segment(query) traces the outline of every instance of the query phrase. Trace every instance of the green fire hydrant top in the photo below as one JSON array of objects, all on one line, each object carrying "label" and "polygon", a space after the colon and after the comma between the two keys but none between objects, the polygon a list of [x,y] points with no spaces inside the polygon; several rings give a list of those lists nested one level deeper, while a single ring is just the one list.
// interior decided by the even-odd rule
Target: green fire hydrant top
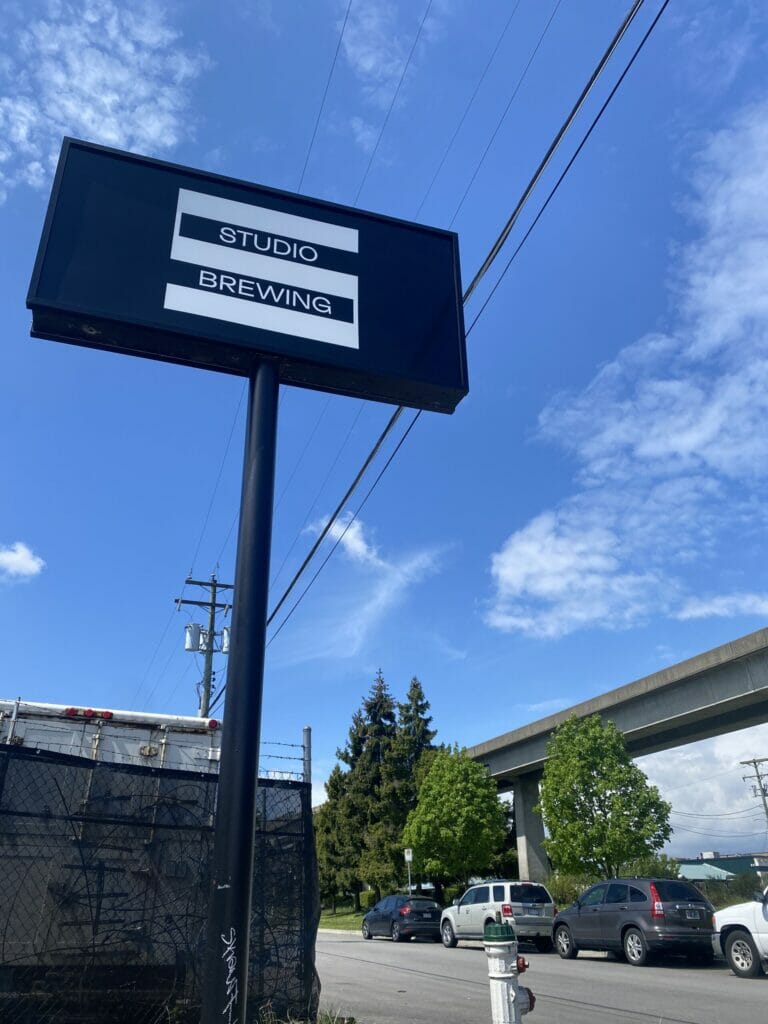
[{"label": "green fire hydrant top", "polygon": [[516,940],[516,934],[514,929],[510,924],[504,923],[488,923],[485,928],[483,938],[485,942],[508,942]]}]

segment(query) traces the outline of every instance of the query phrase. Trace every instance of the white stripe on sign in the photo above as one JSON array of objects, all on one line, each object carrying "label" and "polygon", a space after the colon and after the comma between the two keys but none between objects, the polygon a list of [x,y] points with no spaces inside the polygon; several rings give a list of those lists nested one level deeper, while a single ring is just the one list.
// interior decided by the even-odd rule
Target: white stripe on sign
[{"label": "white stripe on sign", "polygon": [[177,235],[173,239],[171,258],[178,261],[221,270],[337,296],[353,300],[357,310],[358,280],[357,276],[268,256],[239,249],[231,249],[220,245]]},{"label": "white stripe on sign", "polygon": [[358,234],[357,230],[210,195],[180,189],[175,233],[178,237],[181,214],[186,213],[200,217],[283,236],[354,253],[358,253]]},{"label": "white stripe on sign", "polygon": [[174,284],[166,284],[164,308],[239,324],[351,348],[359,348],[357,324],[334,320],[283,308]]}]

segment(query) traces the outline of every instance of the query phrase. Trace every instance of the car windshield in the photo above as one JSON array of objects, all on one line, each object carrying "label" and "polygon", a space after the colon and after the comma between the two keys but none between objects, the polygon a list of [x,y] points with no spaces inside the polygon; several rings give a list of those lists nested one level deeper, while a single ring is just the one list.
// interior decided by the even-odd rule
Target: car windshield
[{"label": "car windshield", "polygon": [[654,883],[660,898],[664,902],[682,900],[703,902],[704,898],[700,892],[693,886],[686,882],[674,880],[659,880]]},{"label": "car windshield", "polygon": [[419,910],[424,909],[441,909],[441,905],[434,900],[426,898],[413,898],[407,901],[412,908]]},{"label": "car windshield", "polygon": [[552,899],[549,893],[543,886],[534,884],[518,884],[510,886],[510,901],[517,902],[539,904],[544,904],[551,903]]}]

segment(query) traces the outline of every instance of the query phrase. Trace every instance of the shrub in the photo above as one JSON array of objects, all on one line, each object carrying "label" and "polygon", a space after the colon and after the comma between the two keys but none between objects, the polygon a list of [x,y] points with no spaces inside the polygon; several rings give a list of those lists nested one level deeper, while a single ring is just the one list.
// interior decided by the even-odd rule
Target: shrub
[{"label": "shrub", "polygon": [[372,908],[377,901],[375,891],[371,890],[367,890],[360,893],[360,906],[362,911],[366,912]]},{"label": "shrub", "polygon": [[453,900],[461,896],[465,890],[467,886],[457,885],[449,885],[444,887],[444,899],[446,905],[451,905]]},{"label": "shrub", "polygon": [[571,905],[584,890],[598,879],[590,875],[582,875],[560,872],[555,872],[550,875],[545,884],[552,895],[554,902],[561,908]]}]

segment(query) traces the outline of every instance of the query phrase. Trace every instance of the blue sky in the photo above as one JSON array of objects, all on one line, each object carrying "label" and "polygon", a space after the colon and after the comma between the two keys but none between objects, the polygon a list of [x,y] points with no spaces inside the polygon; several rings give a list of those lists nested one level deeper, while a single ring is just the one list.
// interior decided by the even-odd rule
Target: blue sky
[{"label": "blue sky", "polygon": [[[670,7],[565,181],[487,305],[468,339],[470,393],[453,416],[423,415],[322,573],[268,650],[263,738],[298,743],[303,725],[313,726],[316,780],[326,778],[353,713],[380,667],[398,699],[414,674],[422,680],[442,740],[473,744],[766,625],[768,614],[765,508],[768,461],[768,83],[765,76],[768,18],[761,3],[676,1]],[[469,283],[630,3],[435,0],[418,4],[397,0],[353,0],[316,127],[348,0],[301,0],[173,3],[3,1],[0,5],[5,50],[0,60],[0,297],[4,318],[0,410],[4,478],[0,506],[0,611],[6,624],[2,692],[35,700],[193,713],[201,663],[182,649],[186,613],[172,610],[187,573],[232,580],[244,419],[243,382],[237,378],[31,339],[25,297],[62,134],[67,134],[459,232],[464,283]],[[389,407],[286,388],[281,397],[272,578],[275,603],[389,417]],[[768,755],[768,725],[643,760],[643,767],[674,804],[672,852],[768,848],[764,822],[738,760]],[[470,324],[660,4],[648,0],[496,263],[465,311]]]}]

